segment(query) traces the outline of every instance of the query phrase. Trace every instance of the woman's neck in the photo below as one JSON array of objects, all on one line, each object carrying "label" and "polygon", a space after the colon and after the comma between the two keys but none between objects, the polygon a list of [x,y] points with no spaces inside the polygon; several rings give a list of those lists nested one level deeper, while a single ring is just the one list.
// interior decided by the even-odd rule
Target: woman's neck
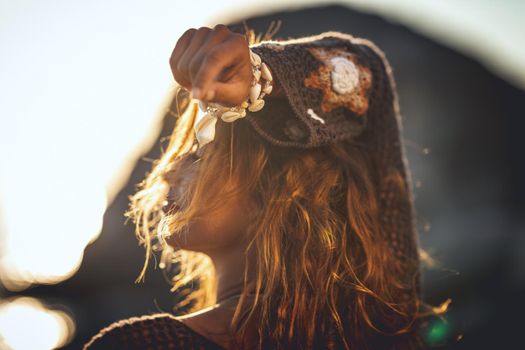
[{"label": "woman's neck", "polygon": [[[222,252],[215,251],[207,253],[213,261],[216,272],[217,280],[217,304],[188,315],[176,317],[198,333],[220,345],[225,349],[233,349],[233,343],[229,327],[239,300],[238,296],[244,291],[244,274],[246,254],[244,252],[244,247],[228,247],[228,249]],[[242,318],[245,315],[253,301],[253,286],[255,266],[254,255],[249,254],[248,258],[250,262],[249,266],[247,286],[249,295],[241,311]],[[238,339],[237,341],[245,342],[246,348],[252,348],[257,341],[257,325],[256,318],[252,317],[248,319],[247,336],[244,340]]]},{"label": "woman's neck", "polygon": [[255,254],[245,253],[245,246],[239,245],[223,251],[215,251],[208,254],[213,262],[215,268],[217,281],[217,302],[220,302],[235,295],[240,295],[244,289],[244,272],[246,265],[246,258],[248,258],[249,264],[249,269],[246,284],[249,288],[248,292],[253,292],[253,283],[255,280]]}]

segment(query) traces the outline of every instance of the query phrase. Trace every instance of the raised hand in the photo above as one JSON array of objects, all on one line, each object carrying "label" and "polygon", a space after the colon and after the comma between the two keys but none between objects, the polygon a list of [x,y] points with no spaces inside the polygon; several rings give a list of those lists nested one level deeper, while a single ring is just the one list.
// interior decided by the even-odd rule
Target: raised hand
[{"label": "raised hand", "polygon": [[222,24],[218,24],[214,28],[202,27],[198,29],[190,28],[178,39],[169,61],[174,78],[180,85],[192,93],[192,97],[205,102],[215,102],[230,107],[238,105],[248,97],[253,75],[250,61],[249,44],[244,35],[232,32],[228,27]]}]

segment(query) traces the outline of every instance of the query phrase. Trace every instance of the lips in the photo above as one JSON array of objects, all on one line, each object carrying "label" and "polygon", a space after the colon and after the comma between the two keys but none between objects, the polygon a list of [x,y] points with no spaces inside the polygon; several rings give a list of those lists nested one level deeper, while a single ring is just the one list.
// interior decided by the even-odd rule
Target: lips
[{"label": "lips", "polygon": [[181,199],[180,191],[181,193],[180,187],[174,187],[172,186],[167,196],[167,203],[163,208],[163,209],[166,214],[169,210],[175,211],[179,211],[183,208],[180,204],[180,197]]}]

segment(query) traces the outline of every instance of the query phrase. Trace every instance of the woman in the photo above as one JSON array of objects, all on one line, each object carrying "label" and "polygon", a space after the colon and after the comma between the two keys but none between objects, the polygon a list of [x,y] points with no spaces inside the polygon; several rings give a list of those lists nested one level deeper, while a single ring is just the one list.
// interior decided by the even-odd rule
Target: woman
[{"label": "woman", "polygon": [[[423,347],[419,330],[426,305],[421,300],[419,261],[410,176],[401,142],[401,122],[391,70],[382,52],[369,41],[338,32],[326,32],[318,35],[282,41],[256,39],[252,30],[245,35],[232,32],[223,24],[211,28],[188,29],[179,39],[170,59],[172,72],[183,93],[191,91],[193,100],[186,94],[181,113],[166,150],[140,185],[126,214],[134,220],[139,239],[146,248],[146,261],[141,277],[154,250],[162,250],[160,267],[177,266],[173,290],[185,296],[178,308],[188,310],[183,314],[158,314],[120,321],[103,330],[88,343],[86,348],[261,349],[419,349]],[[229,107],[240,106],[254,90],[253,51],[265,64],[274,85],[264,87],[264,107],[227,123],[208,114],[199,118],[199,105],[206,112],[213,103]]]}]

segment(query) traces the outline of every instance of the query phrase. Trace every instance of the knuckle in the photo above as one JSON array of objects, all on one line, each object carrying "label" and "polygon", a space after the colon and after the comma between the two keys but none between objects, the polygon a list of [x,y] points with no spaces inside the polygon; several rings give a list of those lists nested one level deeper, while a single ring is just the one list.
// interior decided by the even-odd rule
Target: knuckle
[{"label": "knuckle", "polygon": [[202,61],[202,57],[201,56],[197,56],[191,61],[188,67],[190,72],[193,74],[195,74],[196,73],[200,66],[200,62]]},{"label": "knuckle", "polygon": [[182,42],[187,38],[193,35],[193,33],[197,30],[193,28],[189,28],[179,37],[176,43],[175,48],[179,48]]},{"label": "knuckle", "polygon": [[186,30],[181,36],[177,42],[178,43],[182,41],[182,39],[191,35],[195,32],[196,32],[196,29],[194,28],[190,28]]},{"label": "knuckle", "polygon": [[178,60],[180,61],[176,62],[175,66],[177,71],[184,71],[184,69],[185,65],[183,64],[182,60]]},{"label": "knuckle", "polygon": [[237,44],[247,44],[247,42],[244,35],[240,34],[235,34],[235,36],[231,39]]},{"label": "knuckle", "polygon": [[218,32],[229,32],[229,28],[226,25],[222,24],[217,24],[214,26],[214,30]]},{"label": "knuckle", "polygon": [[179,71],[184,71],[187,66],[187,64],[184,59],[184,57],[180,57],[175,63],[175,68]]},{"label": "knuckle", "polygon": [[205,26],[200,26],[202,27],[199,27],[197,31],[200,32],[207,32],[211,30],[210,28]]}]

